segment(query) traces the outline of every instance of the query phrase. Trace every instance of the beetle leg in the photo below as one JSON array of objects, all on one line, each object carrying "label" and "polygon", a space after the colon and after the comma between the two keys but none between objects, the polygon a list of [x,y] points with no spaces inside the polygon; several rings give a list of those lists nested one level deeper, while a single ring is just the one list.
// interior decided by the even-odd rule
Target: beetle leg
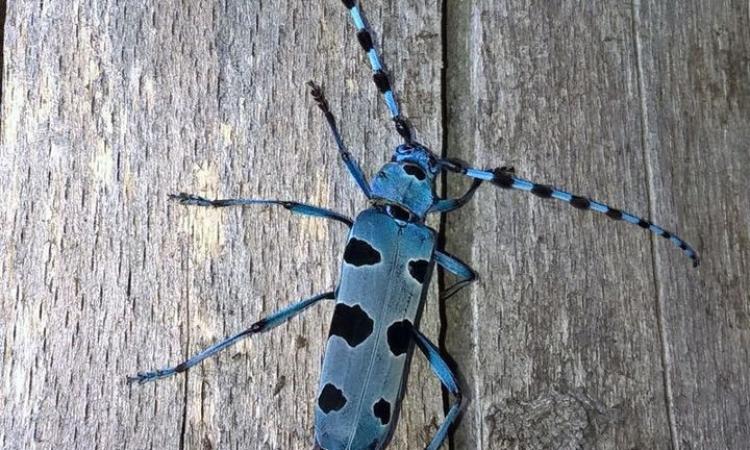
[{"label": "beetle leg", "polygon": [[265,332],[282,324],[300,313],[306,309],[322,300],[335,299],[335,293],[331,291],[308,298],[280,310],[273,314],[254,323],[247,329],[209,347],[174,367],[147,372],[140,372],[135,376],[127,376],[128,382],[137,382],[142,383],[168,377],[187,370],[192,367],[200,363],[207,358],[221,351],[234,344],[240,340],[251,335]]},{"label": "beetle leg", "polygon": [[445,442],[451,427],[456,421],[461,411],[463,404],[461,390],[456,376],[450,368],[436,346],[416,328],[412,326],[412,332],[417,345],[427,358],[434,373],[440,380],[443,386],[456,398],[446,417],[428,446],[426,450],[437,450]]},{"label": "beetle leg", "polygon": [[435,251],[434,256],[436,263],[444,269],[452,273],[461,279],[445,290],[441,299],[446,300],[454,295],[460,290],[478,279],[478,274],[469,266],[457,258],[444,252],[439,251]]},{"label": "beetle leg", "polygon": [[223,199],[211,200],[195,195],[183,193],[177,194],[170,194],[169,198],[182,204],[191,206],[214,207],[242,206],[259,205],[271,205],[282,206],[293,213],[301,215],[325,218],[342,222],[351,228],[352,224],[352,220],[346,216],[330,210],[310,205],[291,201],[252,199]]},{"label": "beetle leg", "polygon": [[479,179],[475,179],[470,187],[461,197],[449,199],[440,199],[429,209],[428,213],[447,213],[463,207],[473,196],[478,187],[480,186],[483,180]]}]

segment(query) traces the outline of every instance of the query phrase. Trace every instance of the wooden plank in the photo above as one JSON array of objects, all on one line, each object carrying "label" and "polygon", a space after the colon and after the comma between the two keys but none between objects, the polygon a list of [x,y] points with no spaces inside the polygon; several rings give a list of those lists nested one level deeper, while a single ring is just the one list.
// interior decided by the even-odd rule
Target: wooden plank
[{"label": "wooden plank", "polygon": [[[0,442],[3,448],[111,447],[122,448],[309,448],[318,364],[331,307],[322,307],[268,336],[243,344],[185,376],[141,388],[124,385],[123,374],[179,360],[286,303],[334,285],[345,231],[324,222],[292,218],[282,211],[193,211],[166,203],[165,194],[175,191],[297,199],[325,205],[352,214],[364,205],[337,159],[321,118],[304,92],[304,80],[322,78],[351,148],[373,170],[396,143],[341,4],[301,5],[276,1],[243,6],[211,1],[182,4],[164,0],[145,5],[77,1],[66,4],[15,2],[8,5],[4,41],[0,183],[3,188],[0,335],[3,341]],[[450,1],[446,18],[448,153],[490,167],[510,163],[523,175],[630,208],[678,231],[702,250],[705,263],[697,272],[664,242],[622,225],[521,194],[484,188],[472,205],[447,219],[448,248],[481,271],[481,283],[446,303],[445,345],[460,366],[472,401],[456,434],[454,448],[740,448],[748,441],[750,309],[748,298],[750,198],[743,179],[750,167],[748,5],[737,1],[664,5],[652,2],[535,4]],[[440,2],[364,4],[407,112],[424,142],[440,149]],[[416,357],[405,412],[392,448],[411,448],[429,438],[441,416],[437,385],[422,360]],[[428,306],[424,329],[437,336],[435,308]]]},{"label": "wooden plank", "polygon": [[471,291],[446,304],[448,320],[446,346],[461,367],[473,400],[455,437],[455,448],[740,448],[749,441],[748,324],[748,195],[743,176],[748,170],[748,14],[746,2],[683,2],[678,6],[652,2],[565,2],[537,4],[515,1],[448,2],[448,37],[448,153],[485,166],[514,165],[523,177],[560,185],[648,216],[685,237],[703,251],[704,266],[696,271],[666,242],[625,225],[521,193],[484,188],[469,208],[448,219],[446,234],[450,249],[479,269],[483,278]]},{"label": "wooden plank", "polygon": [[[124,376],[139,370],[172,364],[282,306],[335,285],[345,232],[339,225],[296,218],[277,210],[194,210],[166,202],[167,193],[184,190],[209,196],[243,196],[303,200],[353,214],[365,204],[340,162],[321,115],[307,96],[304,84],[310,78],[323,81],[350,148],[370,171],[386,160],[397,139],[341,2],[233,2],[213,1],[97,2],[77,0],[69,2],[9,2],[5,27],[1,182],[5,203],[2,212],[2,419],[0,445],[4,448],[310,448],[319,363],[332,307],[322,307],[262,338],[243,343],[185,375],[143,386],[126,386]],[[366,3],[365,7],[399,93],[406,93],[404,107],[424,141],[440,143],[440,1]],[[409,448],[428,439],[442,413],[438,382],[427,382],[427,365],[416,357],[408,398],[393,448]],[[429,306],[424,321],[429,334],[436,335],[437,311]]]},{"label": "wooden plank", "polygon": [[651,1],[640,4],[636,14],[642,52],[643,91],[648,93],[645,117],[648,164],[652,169],[650,190],[672,196],[670,202],[654,204],[655,215],[676,217],[691,231],[704,253],[704,263],[697,275],[683,276],[663,246],[655,247],[655,277],[663,318],[666,342],[665,364],[671,389],[668,398],[675,448],[744,448],[750,441],[750,272],[750,193],[746,183],[750,162],[750,14],[750,4],[741,1],[707,2],[691,1],[673,5]]}]

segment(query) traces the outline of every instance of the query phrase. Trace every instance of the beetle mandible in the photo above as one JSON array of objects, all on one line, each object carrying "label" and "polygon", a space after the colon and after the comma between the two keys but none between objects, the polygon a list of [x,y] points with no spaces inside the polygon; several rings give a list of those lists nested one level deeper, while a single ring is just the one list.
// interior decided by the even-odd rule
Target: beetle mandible
[{"label": "beetle mandible", "polygon": [[[541,198],[554,198],[580,209],[589,209],[643,228],[672,242],[698,265],[698,254],[681,238],[642,218],[584,197],[517,177],[513,169],[504,167],[490,170],[474,168],[461,161],[439,157],[414,139],[411,129],[402,115],[359,5],[355,0],[343,0],[357,30],[357,37],[370,62],[374,82],[384,99],[397,132],[404,142],[395,149],[390,162],[384,165],[370,182],[343,142],[333,115],[321,88],[310,81],[310,93],[324,115],[344,164],[371,205],[353,220],[339,213],[315,206],[289,201],[249,199],[229,199],[211,200],[184,192],[169,197],[184,205],[211,207],[262,205],[282,206],[293,213],[334,220],[346,224],[350,229],[344,253],[339,284],[335,290],[305,299],[256,322],[247,329],[202,351],[175,367],[140,373],[127,379],[143,383],[167,377],[184,371],[244,338],[274,328],[323,300],[332,300],[336,302],[323,362],[315,416],[315,447],[326,450],[374,450],[386,448],[393,434],[401,406],[409,364],[415,345],[427,358],[433,371],[453,398],[453,403],[427,449],[436,450],[444,443],[462,408],[461,389],[455,375],[438,349],[417,327],[433,269],[436,264],[460,279],[441,295],[449,297],[476,279],[475,270],[437,247],[437,232],[425,225],[426,215],[448,213],[465,205],[484,181],[502,188],[527,191]],[[473,178],[473,183],[460,198],[439,198],[435,189],[436,177],[446,171]]]}]

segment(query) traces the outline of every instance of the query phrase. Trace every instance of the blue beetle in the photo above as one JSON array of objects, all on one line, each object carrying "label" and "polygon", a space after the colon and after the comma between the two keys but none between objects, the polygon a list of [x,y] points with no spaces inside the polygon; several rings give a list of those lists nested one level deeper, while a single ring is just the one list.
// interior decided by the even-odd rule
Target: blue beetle
[{"label": "blue beetle", "polygon": [[[649,221],[590,199],[517,177],[513,169],[504,167],[491,170],[473,168],[461,161],[439,157],[414,139],[409,125],[402,116],[359,6],[354,0],[343,0],[357,29],[357,37],[371,64],[374,82],[383,96],[397,131],[405,142],[395,149],[391,161],[383,166],[370,183],[343,143],[333,115],[320,87],[310,82],[311,94],[326,119],[343,162],[370,204],[354,221],[339,213],[315,206],[290,201],[249,199],[209,199],[185,193],[169,196],[183,205],[210,207],[265,205],[281,206],[297,214],[330,219],[346,224],[350,229],[344,253],[339,284],[335,290],[305,299],[256,322],[247,329],[202,351],[175,367],[140,373],[127,379],[142,383],[170,376],[184,371],[248,336],[270,330],[325,299],[336,302],[323,362],[315,411],[315,447],[324,450],[375,450],[385,448],[392,437],[399,414],[411,357],[415,346],[427,357],[433,371],[454,399],[445,419],[428,445],[427,450],[436,450],[444,443],[461,410],[462,396],[457,378],[438,349],[417,327],[432,273],[436,264],[458,277],[458,281],[441,295],[449,297],[477,278],[475,271],[458,259],[437,248],[437,232],[424,224],[428,214],[451,212],[463,206],[485,180],[498,187],[530,192],[541,198],[552,198],[566,202],[579,209],[589,209],[643,228],[672,242],[698,265],[698,254],[682,239]],[[473,183],[461,197],[444,199],[435,194],[435,178],[445,170],[473,178]]]}]

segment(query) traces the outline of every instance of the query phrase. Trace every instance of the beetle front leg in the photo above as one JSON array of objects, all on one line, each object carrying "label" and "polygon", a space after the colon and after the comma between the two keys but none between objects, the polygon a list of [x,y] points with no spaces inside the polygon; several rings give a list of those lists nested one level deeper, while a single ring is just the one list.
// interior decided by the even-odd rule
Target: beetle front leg
[{"label": "beetle front leg", "polygon": [[187,370],[206,359],[236,343],[242,339],[251,335],[265,332],[278,326],[284,323],[308,308],[322,300],[326,300],[335,299],[335,292],[330,291],[301,301],[282,309],[277,312],[258,321],[245,330],[209,347],[174,367],[146,372],[139,372],[134,376],[127,376],[128,383],[136,382],[143,383],[168,377]]},{"label": "beetle front leg", "polygon": [[428,211],[430,213],[447,213],[453,211],[462,207],[471,200],[478,187],[482,184],[483,180],[479,179],[475,179],[470,187],[462,196],[457,198],[443,199],[438,200]]}]

